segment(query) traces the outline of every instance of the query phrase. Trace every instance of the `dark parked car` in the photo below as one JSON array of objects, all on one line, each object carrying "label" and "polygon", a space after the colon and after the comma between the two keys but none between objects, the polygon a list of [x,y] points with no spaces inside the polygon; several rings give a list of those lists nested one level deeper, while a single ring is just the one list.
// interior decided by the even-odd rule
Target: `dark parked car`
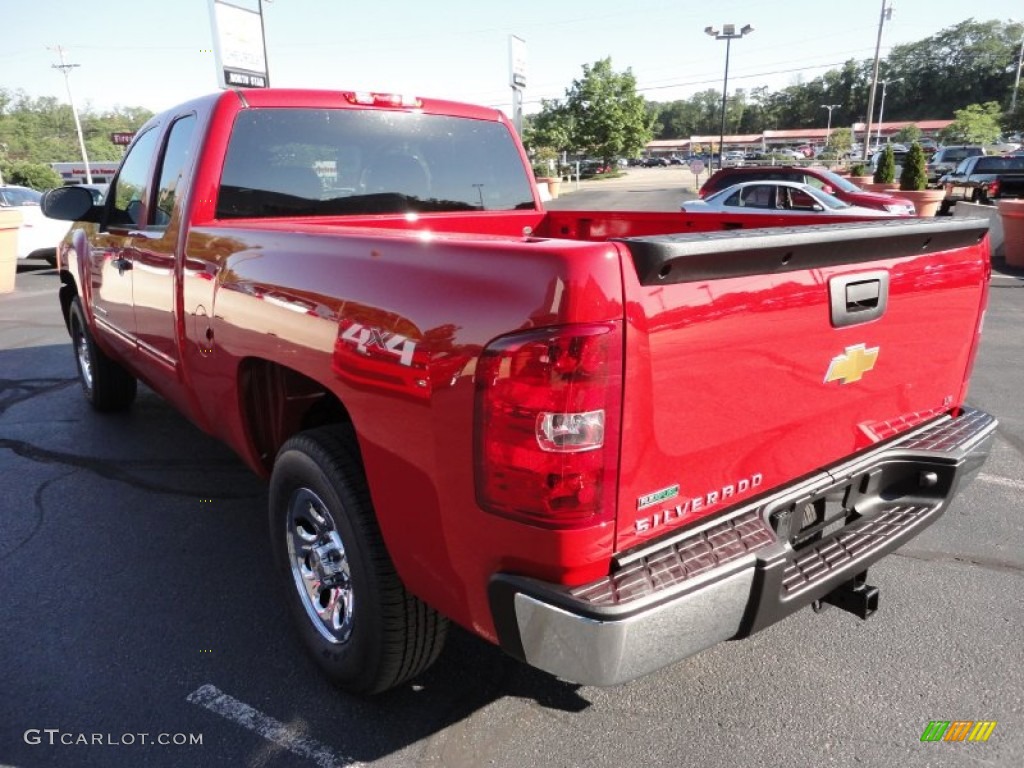
[{"label": "dark parked car", "polygon": [[805,183],[832,195],[849,204],[896,214],[912,215],[916,212],[912,202],[897,195],[864,191],[848,180],[822,167],[765,166],[746,166],[733,168],[724,168],[712,175],[699,191],[700,197],[704,198],[720,190],[738,183],[751,181],[774,180]]},{"label": "dark parked car", "polygon": [[940,207],[940,213],[946,213],[957,201],[967,201],[986,204],[994,204],[997,199],[1024,198],[1024,156],[1018,157],[977,156],[964,159],[955,170],[942,177],[942,185],[946,195]]},{"label": "dark parked car", "polygon": [[929,184],[937,184],[942,176],[954,170],[960,162],[968,157],[985,155],[983,147],[979,145],[958,145],[956,146],[946,146],[939,149],[927,163],[927,175]]}]

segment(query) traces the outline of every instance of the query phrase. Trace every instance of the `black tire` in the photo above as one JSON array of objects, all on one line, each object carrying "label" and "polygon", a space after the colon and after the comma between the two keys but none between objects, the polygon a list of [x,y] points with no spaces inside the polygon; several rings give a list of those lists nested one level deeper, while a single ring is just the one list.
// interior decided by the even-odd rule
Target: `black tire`
[{"label": "black tire", "polygon": [[438,658],[447,634],[449,621],[404,589],[388,554],[374,514],[352,428],[338,425],[306,431],[285,442],[277,456],[270,481],[269,518],[275,568],[285,586],[288,605],[304,645],[329,678],[338,686],[352,693],[373,694],[392,688],[422,672]]},{"label": "black tire", "polygon": [[137,392],[137,381],[127,370],[106,355],[95,343],[88,326],[80,300],[77,296],[72,301],[69,312],[69,325],[80,383],[85,397],[97,411],[110,412],[125,410],[133,403]]}]

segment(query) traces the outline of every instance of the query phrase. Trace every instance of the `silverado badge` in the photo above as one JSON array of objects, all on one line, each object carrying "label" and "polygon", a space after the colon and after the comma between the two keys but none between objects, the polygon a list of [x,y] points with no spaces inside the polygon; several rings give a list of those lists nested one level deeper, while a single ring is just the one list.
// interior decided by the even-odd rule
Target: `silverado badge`
[{"label": "silverado badge", "polygon": [[844,353],[832,359],[823,383],[838,381],[842,384],[846,384],[859,381],[866,372],[872,370],[879,355],[879,347],[868,349],[864,343],[845,348]]}]

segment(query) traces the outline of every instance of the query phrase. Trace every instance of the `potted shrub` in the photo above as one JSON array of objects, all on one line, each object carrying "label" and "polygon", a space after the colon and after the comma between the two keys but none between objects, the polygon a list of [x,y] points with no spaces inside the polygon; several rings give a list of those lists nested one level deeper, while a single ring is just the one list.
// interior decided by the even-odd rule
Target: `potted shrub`
[{"label": "potted shrub", "polygon": [[873,177],[873,182],[869,187],[874,191],[883,192],[892,190],[896,188],[895,181],[895,156],[891,145],[887,144],[884,149],[880,158]]},{"label": "potted shrub", "polygon": [[872,181],[872,176],[867,174],[865,164],[862,162],[854,162],[850,169],[850,182],[858,186],[861,186]]},{"label": "potted shrub", "polygon": [[944,190],[927,189],[926,157],[919,143],[915,142],[911,147],[904,162],[900,180],[900,196],[911,200],[915,205],[918,217],[930,217],[935,215],[939,206],[945,195]]}]

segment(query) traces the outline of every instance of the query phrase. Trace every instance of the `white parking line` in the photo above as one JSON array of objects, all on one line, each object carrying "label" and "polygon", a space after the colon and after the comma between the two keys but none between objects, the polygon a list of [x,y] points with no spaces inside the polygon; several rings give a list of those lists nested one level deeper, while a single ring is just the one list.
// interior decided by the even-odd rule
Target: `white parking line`
[{"label": "white parking line", "polygon": [[979,473],[977,479],[984,482],[1011,488],[1020,491],[1024,491],[1024,481],[1021,481],[985,473]]},{"label": "white parking line", "polygon": [[187,696],[188,701],[221,716],[302,758],[310,759],[322,768],[353,768],[361,764],[315,740],[303,735],[296,727],[282,723],[221,691],[211,684],[205,684]]}]

